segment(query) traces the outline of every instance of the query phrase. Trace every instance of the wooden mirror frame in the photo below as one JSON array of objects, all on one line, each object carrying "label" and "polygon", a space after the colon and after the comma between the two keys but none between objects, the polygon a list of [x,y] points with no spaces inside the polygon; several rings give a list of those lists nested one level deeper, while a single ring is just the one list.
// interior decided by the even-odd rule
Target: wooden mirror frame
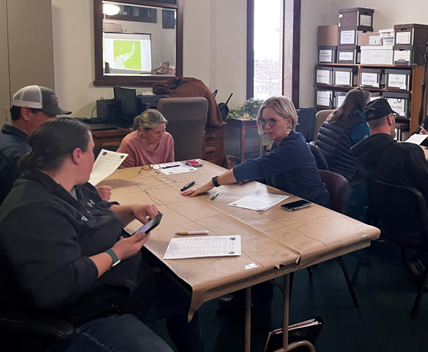
[{"label": "wooden mirror frame", "polygon": [[[95,52],[95,75],[94,86],[130,86],[151,87],[155,83],[166,79],[173,76],[158,76],[154,75],[148,76],[105,76],[103,68],[103,52],[102,48],[103,30],[103,0],[94,0],[94,30]],[[112,0],[112,1],[125,4],[136,5],[141,5],[165,8],[166,9],[175,9],[177,13],[176,21],[176,77],[183,77],[183,0],[175,0],[176,4],[156,0],[152,1],[138,0]]]}]

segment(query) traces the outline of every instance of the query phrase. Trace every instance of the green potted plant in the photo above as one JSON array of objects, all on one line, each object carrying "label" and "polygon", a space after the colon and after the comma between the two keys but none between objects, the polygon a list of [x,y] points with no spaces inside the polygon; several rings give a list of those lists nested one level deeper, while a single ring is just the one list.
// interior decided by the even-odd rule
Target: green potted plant
[{"label": "green potted plant", "polygon": [[257,118],[257,114],[264,100],[251,98],[247,100],[246,100],[242,106],[243,107],[241,107],[237,109],[231,109],[228,114],[227,116],[227,120],[236,118],[251,119],[249,120],[255,119]]}]

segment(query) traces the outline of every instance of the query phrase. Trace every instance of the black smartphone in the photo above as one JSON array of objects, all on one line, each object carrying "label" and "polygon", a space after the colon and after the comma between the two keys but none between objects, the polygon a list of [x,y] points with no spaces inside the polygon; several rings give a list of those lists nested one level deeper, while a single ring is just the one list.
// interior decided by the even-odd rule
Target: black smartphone
[{"label": "black smartphone", "polygon": [[281,205],[281,209],[282,208],[288,211],[292,211],[307,207],[311,205],[312,203],[308,201],[304,200],[299,200],[297,201]]},{"label": "black smartphone", "polygon": [[159,212],[156,216],[147,223],[134,232],[133,235],[134,235],[141,232],[147,233],[156,228],[159,224],[161,220],[163,215]]}]

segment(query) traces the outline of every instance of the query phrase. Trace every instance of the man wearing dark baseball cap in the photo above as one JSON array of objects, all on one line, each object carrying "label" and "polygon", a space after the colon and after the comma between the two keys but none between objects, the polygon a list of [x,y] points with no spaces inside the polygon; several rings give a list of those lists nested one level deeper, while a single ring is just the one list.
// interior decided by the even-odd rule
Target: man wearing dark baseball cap
[{"label": "man wearing dark baseball cap", "polygon": [[14,94],[10,111],[12,120],[11,125],[5,124],[2,129],[0,135],[0,205],[11,189],[15,180],[20,177],[21,173],[17,167],[17,162],[21,156],[31,151],[30,147],[27,143],[27,138],[37,127],[50,118],[60,115],[68,115],[72,112],[60,108],[58,104],[58,99],[54,91],[48,88],[35,85],[22,88]]},{"label": "man wearing dark baseball cap", "polygon": [[[395,134],[395,121],[394,112],[386,99],[377,99],[367,104],[364,113],[368,122],[371,133],[371,135],[351,148],[352,152],[358,157],[358,166],[363,175],[369,179],[373,179],[397,185],[412,187],[418,189],[428,202],[428,165],[422,148],[418,145],[410,143],[400,143],[394,140]],[[428,264],[428,253],[421,253],[420,258],[410,264],[409,267],[416,277],[420,277]]]}]

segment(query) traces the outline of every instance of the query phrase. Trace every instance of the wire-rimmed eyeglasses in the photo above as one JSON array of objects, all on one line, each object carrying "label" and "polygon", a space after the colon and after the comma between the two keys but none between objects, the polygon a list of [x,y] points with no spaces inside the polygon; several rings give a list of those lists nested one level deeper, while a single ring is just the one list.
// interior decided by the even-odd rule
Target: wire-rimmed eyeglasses
[{"label": "wire-rimmed eyeglasses", "polygon": [[266,126],[266,122],[270,127],[274,127],[276,125],[277,121],[276,119],[272,118],[266,119],[260,118],[257,120],[259,125],[264,128]]},{"label": "wire-rimmed eyeglasses", "polygon": [[143,170],[147,171],[151,170],[155,170],[156,173],[160,173],[161,166],[158,164],[146,164],[148,165],[143,165],[140,171],[139,170],[139,175]]}]

